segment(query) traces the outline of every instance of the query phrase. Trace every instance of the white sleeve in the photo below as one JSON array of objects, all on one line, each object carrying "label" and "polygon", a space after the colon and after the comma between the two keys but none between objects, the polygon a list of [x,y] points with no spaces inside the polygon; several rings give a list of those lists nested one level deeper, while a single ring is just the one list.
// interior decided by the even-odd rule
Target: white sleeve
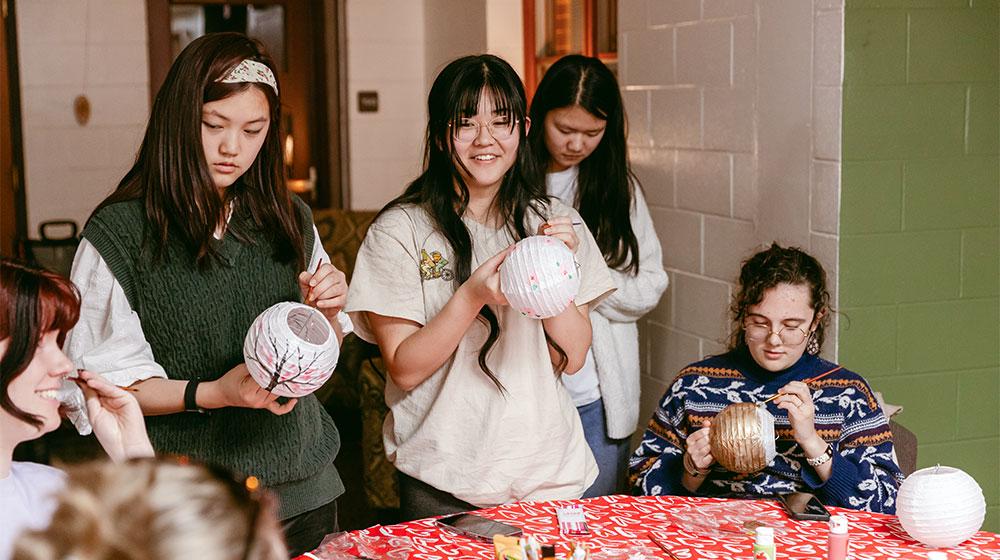
[{"label": "white sleeve", "polygon": [[[314,239],[312,252],[307,269],[310,273],[315,272],[322,263],[329,263],[330,259],[323,246],[316,226],[313,224],[313,231]],[[338,314],[337,318],[342,332],[345,336],[355,330],[353,324],[347,313],[342,310]]]},{"label": "white sleeve", "polygon": [[121,286],[95,247],[83,238],[75,256],[71,274],[71,279],[80,292],[81,298],[80,318],[76,325],[68,334],[64,350],[76,366],[99,374],[115,385],[126,386],[152,377],[167,378],[163,367],[155,361],[151,347],[144,336],[138,315],[132,309]]},{"label": "white sleeve", "polygon": [[662,250],[647,206],[640,189],[636,186],[634,206],[630,219],[638,243],[640,267],[637,274],[610,269],[617,291],[604,300],[595,310],[609,320],[619,322],[634,322],[653,309],[658,303],[668,284],[668,278],[662,264]]}]

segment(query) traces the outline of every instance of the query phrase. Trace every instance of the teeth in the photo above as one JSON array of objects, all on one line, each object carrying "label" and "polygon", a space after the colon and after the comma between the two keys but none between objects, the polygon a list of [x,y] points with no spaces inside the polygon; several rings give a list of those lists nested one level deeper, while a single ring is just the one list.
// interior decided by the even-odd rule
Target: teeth
[{"label": "teeth", "polygon": [[58,399],[58,391],[53,389],[52,390],[39,391],[35,393],[44,398],[56,400]]},{"label": "teeth", "polygon": [[474,157],[475,160],[484,161],[490,161],[496,159],[496,156],[492,155],[480,155]]}]

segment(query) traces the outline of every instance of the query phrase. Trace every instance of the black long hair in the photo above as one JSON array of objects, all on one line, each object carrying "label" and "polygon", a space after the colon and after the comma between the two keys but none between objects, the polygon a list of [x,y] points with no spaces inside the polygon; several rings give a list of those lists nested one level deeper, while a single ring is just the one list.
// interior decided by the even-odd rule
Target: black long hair
[{"label": "black long hair", "polygon": [[731,328],[728,347],[730,351],[742,348],[746,345],[744,322],[751,306],[759,304],[768,290],[784,283],[807,286],[810,294],[810,305],[814,312],[815,338],[821,349],[825,338],[825,330],[829,323],[833,310],[830,305],[831,297],[827,287],[825,271],[817,259],[797,247],[783,247],[773,242],[767,249],[757,252],[743,262],[740,273],[738,290],[734,295],[730,308]]},{"label": "black long hair", "polygon": [[528,133],[528,144],[536,164],[531,181],[543,184],[550,157],[545,144],[545,118],[550,110],[578,105],[597,118],[607,122],[604,134],[596,150],[579,164],[578,187],[574,205],[591,231],[609,267],[637,274],[639,269],[638,242],[630,222],[630,213],[639,181],[630,170],[626,140],[626,117],[618,84],[613,74],[599,59],[580,55],[568,55],[555,62],[545,73],[532,100],[530,115],[535,126]]},{"label": "black long hair", "polygon": [[67,333],[78,320],[80,307],[79,295],[74,285],[67,279],[54,273],[29,266],[15,260],[1,259],[0,267],[0,340],[8,340],[7,348],[0,357],[0,407],[12,416],[37,428],[43,423],[40,418],[22,410],[13,402],[8,393],[8,386],[26,370],[32,361],[40,341],[47,332],[58,331],[57,343],[61,346]]},{"label": "black long hair", "polygon": [[[516,241],[530,235],[524,222],[531,212],[542,218],[542,209],[549,203],[543,189],[525,179],[524,170],[530,167],[530,152],[524,148],[527,107],[525,92],[518,76],[508,63],[494,55],[476,55],[459,58],[448,64],[435,79],[428,96],[428,120],[424,153],[424,172],[408,186],[403,194],[387,204],[380,213],[400,204],[414,204],[426,210],[450,245],[454,256],[454,282],[457,287],[467,280],[471,274],[472,239],[462,217],[469,203],[469,189],[459,169],[465,165],[456,157],[451,124],[476,115],[481,94],[489,94],[498,113],[506,114],[514,122],[520,142],[514,164],[504,177],[490,210]],[[478,362],[483,372],[503,391],[503,386],[487,365],[486,358],[499,337],[500,327],[495,313],[487,306],[482,306],[478,318],[489,326],[489,334],[478,355]],[[561,371],[565,366],[566,354],[557,348],[562,358]]]},{"label": "black long hair", "polygon": [[[281,130],[281,108],[277,93],[267,83],[223,83],[219,82],[245,59],[266,64],[278,80],[276,67],[260,43],[241,33],[209,33],[193,41],[177,57],[153,103],[150,117],[136,161],[112,193],[96,209],[121,201],[142,199],[149,227],[148,238],[161,254],[166,248],[168,236],[177,236],[202,267],[217,256],[212,234],[225,223],[226,205],[234,200],[250,219],[247,227],[268,232],[275,241],[275,258],[281,262],[296,261],[300,269],[304,267],[304,251],[300,218],[286,186],[282,169]],[[250,89],[255,87],[266,96],[269,108],[269,125],[264,142],[254,162],[234,184],[221,192],[214,186],[204,152],[201,131],[203,105]],[[229,226],[240,241],[253,242],[249,234],[235,219]]]}]

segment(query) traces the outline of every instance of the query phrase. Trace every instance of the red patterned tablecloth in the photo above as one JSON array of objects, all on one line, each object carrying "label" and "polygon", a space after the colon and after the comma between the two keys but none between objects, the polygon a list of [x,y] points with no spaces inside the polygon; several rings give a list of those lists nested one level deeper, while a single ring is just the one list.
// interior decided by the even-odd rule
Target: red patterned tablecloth
[{"label": "red patterned tablecloth", "polygon": [[[653,549],[647,534],[651,532],[680,559],[749,559],[753,538],[743,530],[748,520],[775,527],[778,559],[826,559],[827,524],[823,522],[790,520],[776,502],[763,500],[726,500],[669,496],[663,497],[606,496],[589,500],[515,503],[482,510],[478,514],[520,527],[543,543],[557,543],[557,558],[565,558],[568,539],[560,535],[554,510],[558,506],[583,504],[592,535],[577,539],[589,544],[592,554],[599,558],[613,558],[633,547],[646,547],[647,557],[668,558],[665,553]],[[405,537],[412,548],[408,557],[413,560],[432,560],[450,558],[494,559],[493,546],[438,529],[431,518],[390,526],[376,526],[351,534],[355,538],[372,542],[387,541],[393,537]],[[841,508],[829,508],[831,512],[846,515],[850,524],[850,557],[854,560],[922,559],[930,549],[910,539],[891,515],[865,513]],[[981,531],[960,546],[946,550],[951,560],[1000,559],[1000,535]]]}]

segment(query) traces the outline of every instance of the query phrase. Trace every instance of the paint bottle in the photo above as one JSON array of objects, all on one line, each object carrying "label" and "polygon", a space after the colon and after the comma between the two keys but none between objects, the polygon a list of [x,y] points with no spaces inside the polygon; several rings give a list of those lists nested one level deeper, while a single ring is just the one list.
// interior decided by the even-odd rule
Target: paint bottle
[{"label": "paint bottle", "polygon": [[774,540],[774,529],[770,527],[757,527],[755,531],[755,541],[753,547],[753,560],[775,560],[776,556],[776,550]]},{"label": "paint bottle", "polygon": [[829,520],[828,553],[827,560],[846,560],[848,556],[849,542],[847,518],[841,515],[832,515]]}]

